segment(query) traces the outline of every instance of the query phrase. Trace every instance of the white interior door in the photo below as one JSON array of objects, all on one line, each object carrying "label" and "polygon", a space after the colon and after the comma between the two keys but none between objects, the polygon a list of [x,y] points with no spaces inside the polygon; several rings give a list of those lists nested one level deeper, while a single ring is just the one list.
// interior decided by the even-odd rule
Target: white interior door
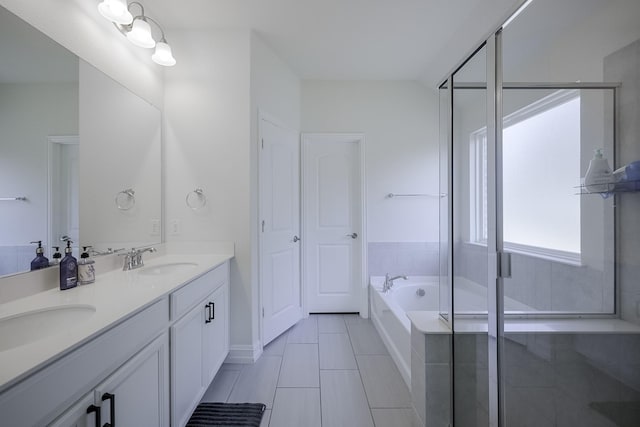
[{"label": "white interior door", "polygon": [[261,139],[259,164],[260,186],[260,274],[262,293],[263,323],[263,346],[268,343],[301,319],[302,315],[300,269],[300,174],[299,170],[300,154],[299,136],[297,132],[285,129],[261,115],[260,122],[260,135]]},{"label": "white interior door", "polygon": [[304,267],[307,308],[309,312],[361,312],[363,307],[362,300],[365,293],[362,284],[362,260],[363,254],[362,239],[363,229],[362,218],[361,153],[363,137],[356,135],[305,134],[303,138],[304,150],[303,170],[304,254]]}]

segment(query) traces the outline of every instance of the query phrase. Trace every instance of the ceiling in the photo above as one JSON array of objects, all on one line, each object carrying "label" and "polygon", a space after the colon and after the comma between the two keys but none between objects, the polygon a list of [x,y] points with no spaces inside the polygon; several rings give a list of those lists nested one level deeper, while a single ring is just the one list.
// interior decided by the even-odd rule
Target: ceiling
[{"label": "ceiling", "polygon": [[419,80],[432,87],[471,49],[500,24],[524,0],[180,0],[146,0],[148,13],[156,16],[168,32],[169,43],[171,29],[251,28],[303,79]]}]

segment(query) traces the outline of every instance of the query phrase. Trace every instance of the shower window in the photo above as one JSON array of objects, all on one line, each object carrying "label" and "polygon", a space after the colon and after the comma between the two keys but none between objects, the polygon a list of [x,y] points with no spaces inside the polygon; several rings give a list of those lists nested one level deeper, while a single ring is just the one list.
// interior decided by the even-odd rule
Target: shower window
[{"label": "shower window", "polygon": [[[538,95],[533,99],[511,98],[515,105],[510,107],[513,112],[505,115],[503,124],[504,190],[504,231],[505,249],[514,252],[571,264],[580,264],[581,241],[580,236],[580,198],[574,195],[579,184],[581,151],[580,142],[580,94],[578,90],[559,90],[550,94]],[[470,134],[470,181],[471,214],[470,223],[471,241],[478,244],[486,244],[488,232],[487,221],[487,146],[486,127]],[[526,104],[523,108],[517,104]]]}]

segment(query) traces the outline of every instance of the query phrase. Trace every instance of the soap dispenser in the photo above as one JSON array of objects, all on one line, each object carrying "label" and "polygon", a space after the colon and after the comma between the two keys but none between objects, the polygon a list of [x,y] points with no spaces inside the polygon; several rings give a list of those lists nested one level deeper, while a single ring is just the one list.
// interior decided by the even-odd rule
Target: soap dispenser
[{"label": "soap dispenser", "polygon": [[35,244],[36,242],[38,245],[36,252],[36,256],[31,262],[31,271],[40,269],[45,268],[49,266],[49,260],[44,255],[44,250],[42,247],[42,241],[33,241],[29,243]]},{"label": "soap dispenser", "polygon": [[590,163],[584,179],[584,184],[588,192],[593,193],[601,193],[609,191],[609,184],[613,182],[613,178],[611,169],[606,158],[603,157],[602,149],[596,149],[594,152],[594,156]]},{"label": "soap dispenser", "polygon": [[78,264],[78,284],[83,285],[93,283],[95,282],[95,261],[91,259],[88,250],[92,246],[83,246],[83,252],[80,257]]},{"label": "soap dispenser", "polygon": [[52,260],[50,261],[50,265],[52,266],[59,265],[62,258],[62,253],[61,255],[59,246],[53,246],[54,250],[55,248],[55,252],[52,256]]},{"label": "soap dispenser", "polygon": [[65,256],[60,263],[60,289],[63,290],[69,289],[77,286],[77,280],[78,264],[76,258],[72,254],[71,241],[67,239],[67,246],[65,249]]}]

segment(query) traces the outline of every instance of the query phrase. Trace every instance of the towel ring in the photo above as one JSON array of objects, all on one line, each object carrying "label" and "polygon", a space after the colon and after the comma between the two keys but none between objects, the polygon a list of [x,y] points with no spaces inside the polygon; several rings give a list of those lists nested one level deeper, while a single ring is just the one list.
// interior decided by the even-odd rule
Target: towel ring
[{"label": "towel ring", "polygon": [[115,201],[116,205],[119,210],[129,210],[135,206],[135,191],[132,189],[127,189],[119,192],[116,196]]},{"label": "towel ring", "polygon": [[202,208],[206,205],[206,196],[201,188],[197,188],[189,193],[187,195],[185,200],[188,207],[193,210],[196,211]]}]

